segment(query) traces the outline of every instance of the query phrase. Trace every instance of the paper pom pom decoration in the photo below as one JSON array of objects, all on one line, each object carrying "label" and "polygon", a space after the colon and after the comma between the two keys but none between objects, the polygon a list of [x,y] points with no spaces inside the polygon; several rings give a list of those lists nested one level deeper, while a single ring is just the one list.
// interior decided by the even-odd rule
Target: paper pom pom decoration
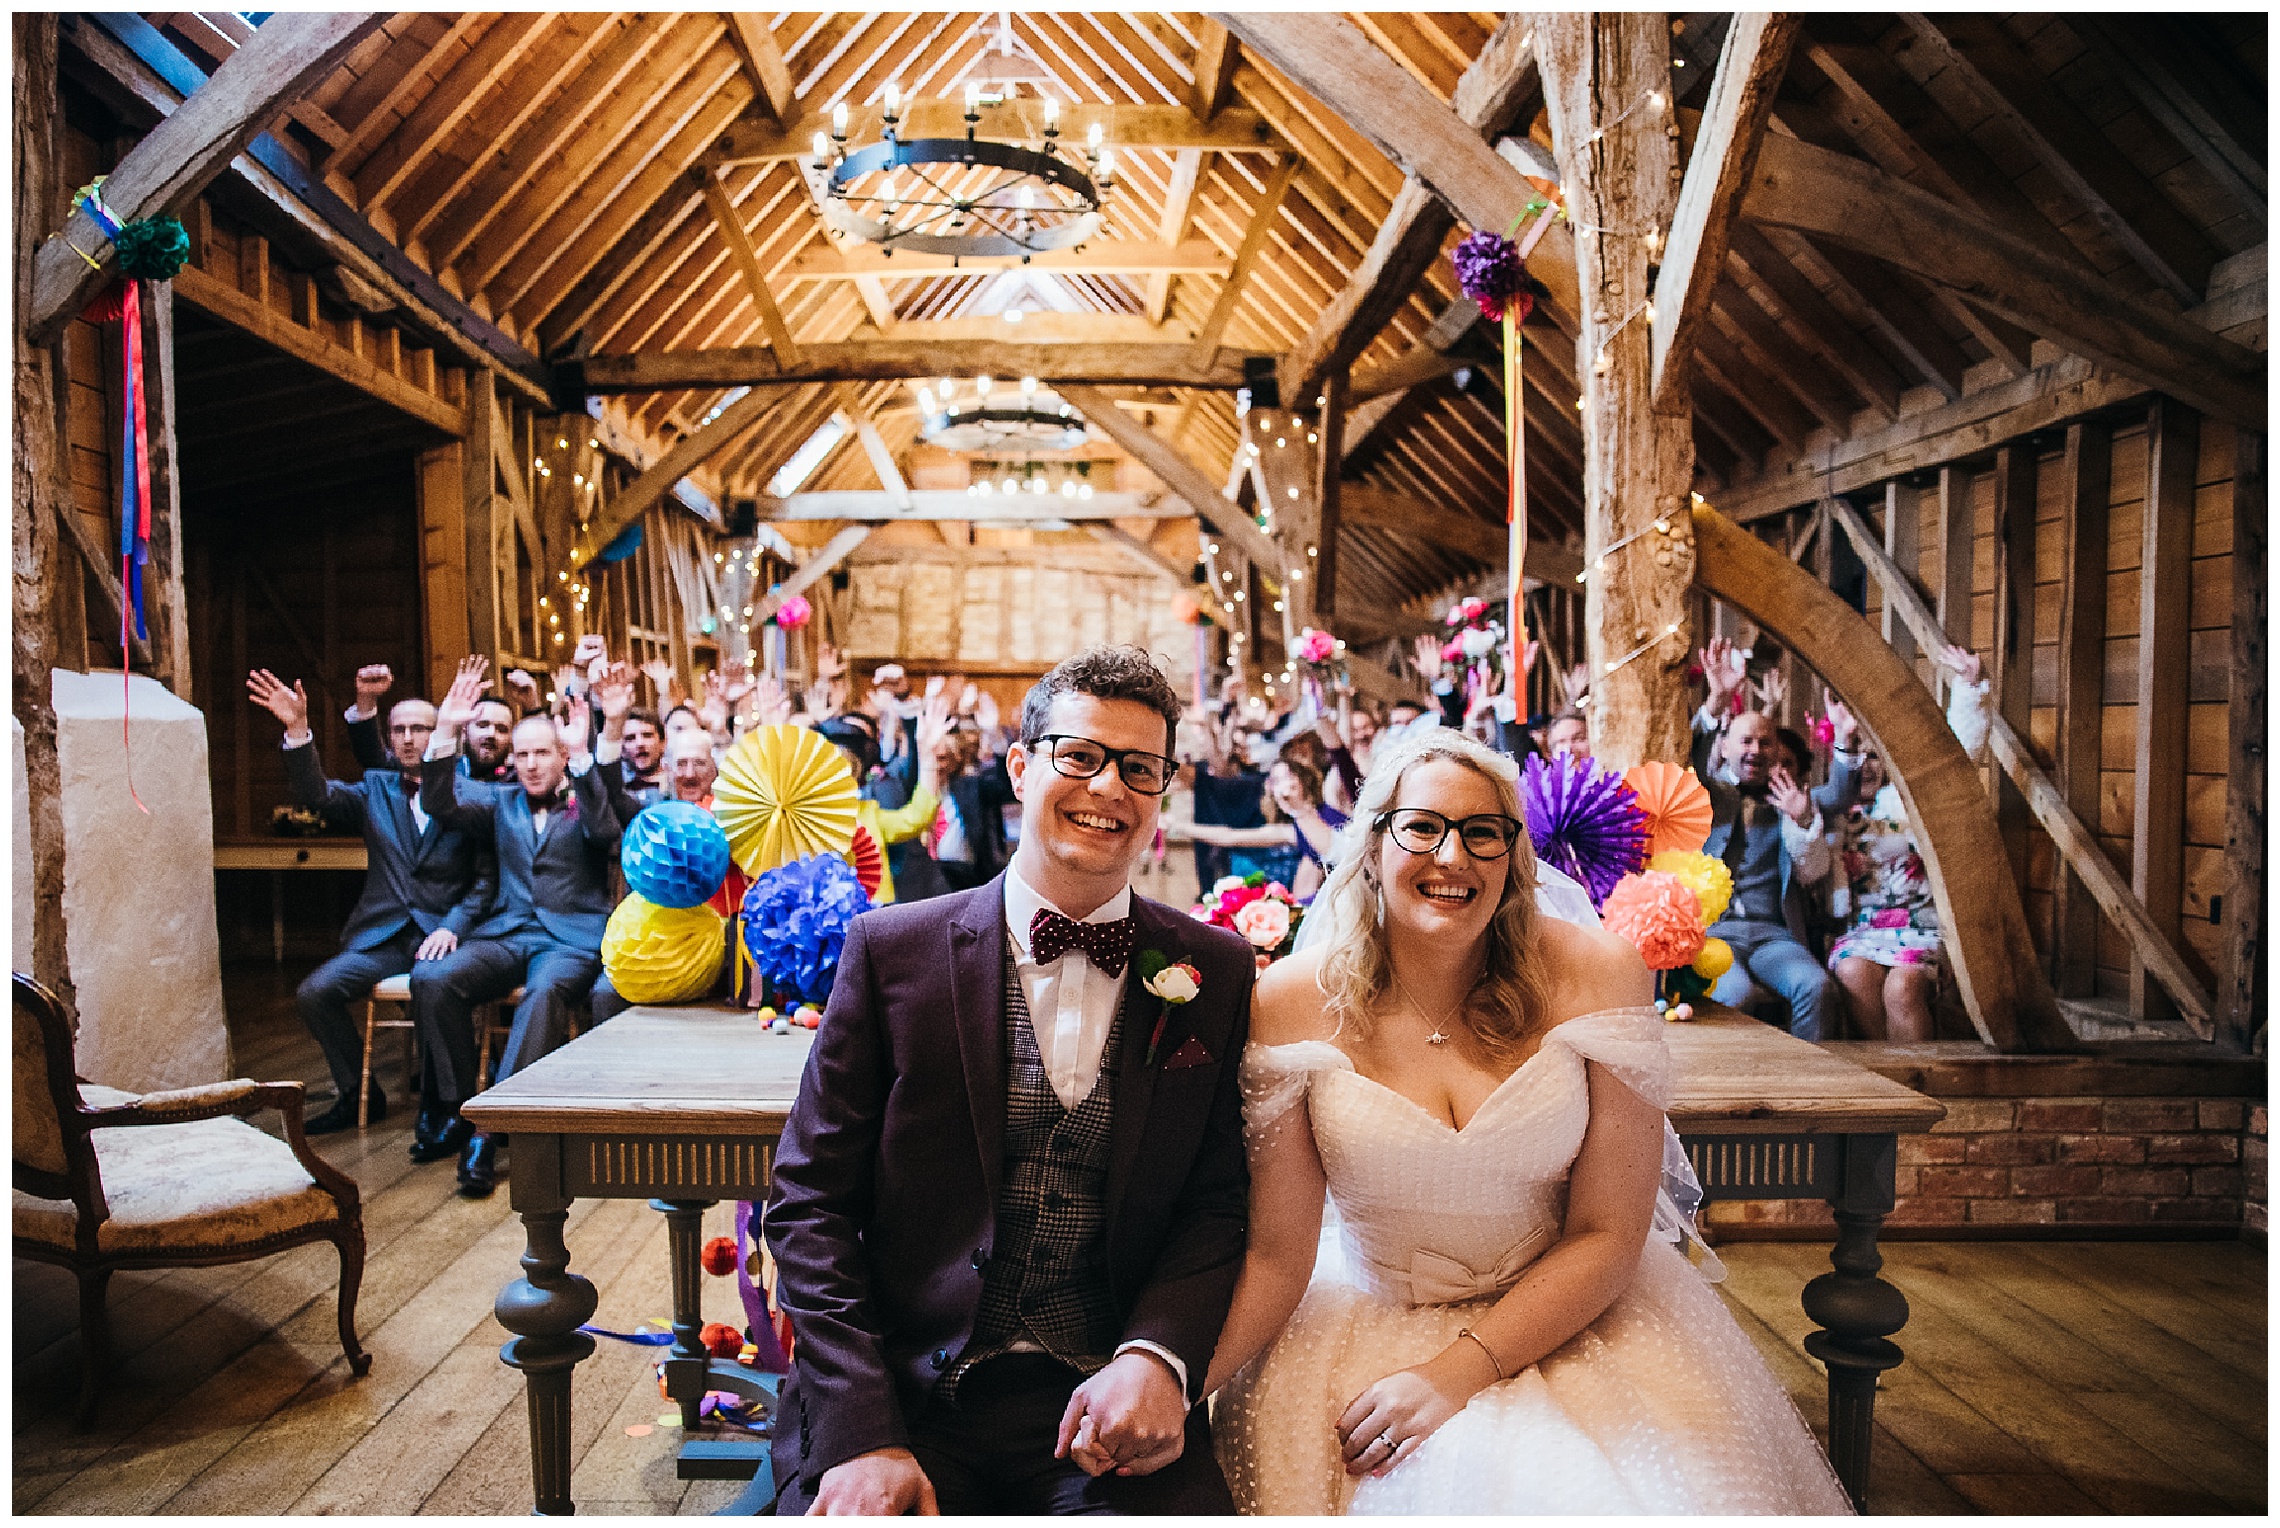
[{"label": "paper pom pom decoration", "polygon": [[1491,231],[1474,232],[1459,244],[1452,257],[1460,289],[1478,305],[1484,317],[1496,322],[1511,308],[1518,320],[1524,320],[1533,305],[1528,291],[1526,273],[1515,243]]},{"label": "paper pom pom decoration", "polygon": [[741,1353],[744,1344],[741,1333],[734,1327],[726,1323],[705,1323],[700,1330],[700,1341],[714,1358],[733,1360]]},{"label": "paper pom pom decoration", "polygon": [[791,631],[804,627],[812,617],[811,603],[803,596],[795,594],[783,600],[778,606],[774,619],[780,630]]},{"label": "paper pom pom decoration", "polygon": [[1703,927],[1708,928],[1721,918],[1729,905],[1734,887],[1732,873],[1721,859],[1697,851],[1684,853],[1667,851],[1650,856],[1647,870],[1674,874],[1696,894]]},{"label": "paper pom pom decoration", "polygon": [[1523,770],[1520,790],[1530,839],[1539,858],[1570,875],[1586,888],[1597,906],[1623,876],[1639,869],[1645,860],[1646,833],[1632,790],[1619,778],[1588,760],[1549,761],[1531,756]]},{"label": "paper pom pom decoration", "polygon": [[847,853],[847,858],[866,896],[875,898],[882,883],[885,860],[882,850],[868,828],[858,825]]},{"label": "paper pom pom decoration", "polygon": [[629,889],[661,907],[678,909],[698,906],[719,891],[730,867],[731,853],[727,834],[712,813],[684,801],[665,801],[642,810],[626,826],[621,837],[621,863]]},{"label": "paper pom pom decoration", "polygon": [[1335,655],[1336,647],[1335,638],[1328,632],[1309,627],[1304,630],[1297,641],[1296,656],[1299,661],[1311,664],[1321,664],[1329,662]]},{"label": "paper pom pom decoration", "polygon": [[726,832],[736,864],[755,877],[808,855],[846,853],[857,825],[858,793],[844,760],[829,740],[809,729],[774,724],[745,734],[723,758],[715,788],[714,811]]},{"label": "paper pom pom decoration", "polygon": [[836,853],[810,855],[759,876],[747,892],[741,913],[746,945],[756,970],[772,984],[779,996],[821,1003],[828,998],[849,925],[871,903],[851,866]]},{"label": "paper pom pom decoration", "polygon": [[1624,781],[1635,793],[1648,830],[1648,854],[1653,855],[1671,851],[1687,852],[1701,849],[1713,825],[1713,809],[1710,795],[1691,769],[1657,760],[1637,766],[1624,775]]},{"label": "paper pom pom decoration", "polygon": [[701,1253],[701,1264],[706,1273],[718,1277],[724,1277],[735,1273],[737,1265],[737,1247],[733,1238],[723,1236],[710,1239],[705,1243]]},{"label": "paper pom pom decoration", "polygon": [[1669,971],[1688,964],[1703,949],[1704,937],[1699,906],[1692,891],[1677,876],[1664,872],[1649,871],[1623,877],[1608,895],[1601,910],[1603,928],[1632,942],[1652,970]]},{"label": "paper pom pom decoration", "polygon": [[689,1001],[704,995],[718,973],[724,950],[724,920],[708,907],[666,908],[634,892],[621,902],[608,921],[601,950],[604,967],[620,995],[635,1003],[669,1003]]},{"label": "paper pom pom decoration", "polygon": [[180,219],[170,216],[136,219],[127,223],[111,237],[121,272],[135,280],[170,281],[188,262],[191,242]]},{"label": "paper pom pom decoration", "polygon": [[1690,964],[1691,970],[1697,975],[1714,982],[1728,972],[1734,964],[1734,951],[1724,939],[1708,937]]}]

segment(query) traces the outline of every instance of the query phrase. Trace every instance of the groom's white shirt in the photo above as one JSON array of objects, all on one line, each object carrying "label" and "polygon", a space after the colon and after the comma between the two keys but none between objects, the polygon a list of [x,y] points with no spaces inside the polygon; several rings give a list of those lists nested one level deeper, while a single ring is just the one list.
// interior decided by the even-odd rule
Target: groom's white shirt
[{"label": "groom's white shirt", "polygon": [[[1106,1044],[1123,991],[1123,978],[1101,972],[1081,950],[1071,949],[1053,961],[1039,964],[1031,955],[1030,927],[1037,911],[1046,910],[1069,916],[1030,887],[1015,868],[1008,867],[1005,886],[1005,913],[1019,977],[1044,1069],[1063,1108],[1076,1109],[1092,1091],[1102,1066]],[[1129,885],[1079,923],[1113,923],[1131,913],[1132,893]]]},{"label": "groom's white shirt", "polygon": [[[1055,1094],[1065,1108],[1074,1109],[1090,1094],[1098,1079],[1124,987],[1123,977],[1101,972],[1081,950],[1071,949],[1050,963],[1032,959],[1029,927],[1041,909],[1069,915],[1037,893],[1010,864],[1005,874],[1005,915],[1016,967],[1042,1063]],[[1128,885],[1079,923],[1112,923],[1131,915],[1133,893]],[[1121,1343],[1116,1354],[1137,1348],[1158,1357],[1172,1369],[1184,1396],[1188,1378],[1184,1361],[1157,1343],[1140,1340]]]}]

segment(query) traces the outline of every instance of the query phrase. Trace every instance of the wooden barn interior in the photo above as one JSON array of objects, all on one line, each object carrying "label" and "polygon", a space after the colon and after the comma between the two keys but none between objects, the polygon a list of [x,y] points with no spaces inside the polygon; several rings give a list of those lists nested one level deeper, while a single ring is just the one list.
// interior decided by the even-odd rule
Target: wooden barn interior
[{"label": "wooden barn interior", "polygon": [[[1721,1293],[1825,1443],[1839,1371],[1799,1296],[1864,1220],[1885,1261],[1840,1273],[1905,1295],[1897,1367],[1866,1367],[1875,1420],[1839,1471],[1877,1513],[2266,1511],[2267,18],[2264,14],[931,11],[863,13],[19,13],[14,16],[16,959],[82,1025],[70,800],[95,724],[64,716],[56,675],[145,676],[202,717],[214,930],[229,1048],[209,1077],[326,1082],[291,999],[360,894],[363,846],[280,836],[287,770],[247,671],[304,679],[320,754],[345,766],[356,669],[386,663],[401,695],[441,696],[464,654],[547,675],[586,634],[686,680],[749,661],[804,687],[822,659],[972,679],[1007,712],[1054,662],[1099,641],[1140,643],[1199,699],[1230,675],[1271,705],[1295,695],[1302,632],[1334,636],[1360,702],[1431,701],[1419,659],[1468,596],[1509,607],[1541,645],[1524,709],[1556,712],[1579,665],[1601,761],[1686,760],[1703,645],[1732,638],[1801,731],[1836,697],[1855,711],[1910,794],[1952,967],[1923,1042],[1832,1035],[1821,1052],[1932,1107],[1892,1132],[1881,1204],[1713,1192],[1704,1220],[1730,1271]],[[362,1375],[334,1339],[335,1251],[307,1244],[254,1263],[136,1268],[110,1281],[102,1401],[83,1422],[87,1313],[69,1265],[27,1254],[19,1152],[13,1506],[43,1513],[714,1511],[744,1487],[689,1460],[645,1348],[608,1343],[578,1368],[562,1478],[532,1475],[541,1376],[500,1363],[499,1346],[587,1340],[499,1323],[527,1230],[507,1196],[469,1200],[405,1158],[410,1109],[317,1145],[363,1196]],[[903,138],[1094,146],[1100,222],[1083,241],[1013,258],[893,249],[849,231],[832,160],[899,128]],[[617,1331],[662,1313],[701,1217],[601,1195],[568,1204],[568,1254]],[[121,322],[114,249],[76,193],[99,177],[116,219],[179,217],[189,260]],[[123,635],[121,441],[139,404],[148,424],[146,636]],[[1521,248],[1534,303],[1516,325],[1483,317],[1448,256],[1483,230]],[[1941,722],[1943,643],[1980,656],[1995,704],[1988,758],[1967,759]],[[1728,1141],[1788,1116],[1778,1075]],[[1140,889],[1192,901],[1175,853]],[[955,429],[997,402],[1027,433]],[[967,163],[933,189],[954,200],[987,177]],[[18,1011],[18,1135],[30,1071]]]}]

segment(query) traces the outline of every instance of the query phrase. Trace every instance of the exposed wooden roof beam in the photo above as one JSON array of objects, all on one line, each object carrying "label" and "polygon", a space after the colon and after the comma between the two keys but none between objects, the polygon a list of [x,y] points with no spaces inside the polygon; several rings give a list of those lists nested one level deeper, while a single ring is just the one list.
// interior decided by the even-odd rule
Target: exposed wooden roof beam
[{"label": "exposed wooden roof beam", "polygon": [[1901,13],[1917,42],[1943,63],[1983,106],[2029,146],[2044,170],[2067,189],[2142,270],[2183,305],[2198,304],[2215,254],[2196,229],[2103,133],[2068,100],[2003,29],[1996,16],[1946,15],[1936,20],[1920,13]]},{"label": "exposed wooden roof beam", "polygon": [[2201,98],[2201,93],[2178,76],[2175,44],[2159,15],[2139,18],[2141,25],[2130,30],[2093,12],[2073,12],[2066,23],[2102,59],[2153,118],[2221,185],[2239,200],[2245,213],[2260,224],[2268,218],[2268,175],[2264,164]]},{"label": "exposed wooden roof beam", "polygon": [[[1474,227],[1500,231],[1517,225],[1536,193],[1530,183],[1432,92],[1340,16],[1328,13],[1285,12],[1277,13],[1212,13],[1215,18],[1322,104],[1334,103],[1345,122],[1435,191],[1462,220]],[[1553,302],[1572,315],[1577,301],[1572,242],[1563,227],[1549,232],[1539,243],[1529,268],[1552,294]]]},{"label": "exposed wooden roof beam", "polygon": [[543,34],[549,19],[538,14],[500,14],[485,35],[438,80],[435,86],[405,120],[381,140],[351,173],[359,205],[369,209],[389,199],[436,148],[522,59]]},{"label": "exposed wooden roof beam", "polygon": [[753,105],[776,124],[786,120],[796,103],[794,85],[782,54],[771,33],[765,13],[723,12],[729,39],[756,90]]},{"label": "exposed wooden roof beam", "polygon": [[1298,172],[1300,160],[1297,155],[1286,155],[1268,176],[1231,267],[1203,327],[1198,331],[1193,345],[1196,364],[1207,366],[1217,351],[1228,324],[1242,298],[1244,287],[1267,239],[1280,216],[1282,202]]},{"label": "exposed wooden roof beam", "polygon": [[[287,13],[278,15],[220,63],[214,72],[122,158],[104,182],[103,199],[121,223],[180,212],[269,126],[283,104],[299,97],[381,22],[381,13]],[[28,306],[18,321],[36,344],[51,342],[100,285],[110,282],[116,254],[85,209],[71,210],[62,231],[48,240],[33,257]]]},{"label": "exposed wooden roof beam", "polygon": [[1729,232],[1728,271],[1762,308],[1793,319],[1795,332],[1836,370],[1855,391],[1890,418],[1897,417],[1900,395],[1906,384],[1885,358],[1856,331],[1850,321],[1834,309],[1820,290],[1757,230],[1741,220]]},{"label": "exposed wooden roof beam", "polygon": [[1655,408],[1666,413],[1684,413],[1689,399],[1689,371],[1723,269],[1729,230],[1738,213],[1799,22],[1789,13],[1736,13],[1728,31],[1706,110],[1686,169],[1662,264],[1654,286],[1651,325],[1651,386]]},{"label": "exposed wooden roof beam", "polygon": [[1240,62],[1240,45],[1220,23],[1206,19],[1200,21],[1189,104],[1191,112],[1199,119],[1208,119],[1226,106],[1232,90],[1234,74]]},{"label": "exposed wooden roof beam", "polygon": [[716,458],[720,452],[781,404],[781,398],[757,388],[723,410],[716,420],[678,442],[655,464],[600,507],[571,550],[571,567],[582,567],[625,528],[637,522],[649,508],[662,501],[681,479]]},{"label": "exposed wooden roof beam", "polygon": [[1089,500],[1071,500],[1057,494],[973,495],[962,489],[906,489],[899,495],[891,488],[879,490],[852,489],[812,491],[759,499],[761,517],[770,521],[1042,521],[1094,522],[1121,519],[1189,519],[1194,511],[1181,499],[1163,495],[1099,493]]},{"label": "exposed wooden roof beam", "polygon": [[[452,17],[442,36],[420,50],[378,97],[362,104],[355,126],[325,160],[325,170],[349,169],[363,162],[380,142],[400,124],[399,107],[418,88],[432,61],[457,48],[471,31],[489,21],[495,25],[500,18],[479,12],[463,12]],[[373,77],[368,74],[358,84],[369,85]],[[418,45],[399,42],[392,47],[410,47]],[[354,95],[338,105],[346,105],[354,100]]]},{"label": "exposed wooden roof beam", "polygon": [[[1207,119],[1194,116],[1185,106],[1110,104],[1062,101],[1059,136],[1064,143],[1082,143],[1094,121],[1102,124],[1105,141],[1120,150],[1198,148],[1225,152],[1270,151],[1285,148],[1257,112],[1227,107]],[[716,157],[721,163],[810,158],[815,134],[831,132],[830,113],[817,111],[786,127],[745,121],[724,135]],[[977,134],[995,140],[1038,142],[1043,140],[1044,117],[1041,100],[1023,97],[984,107]],[[963,102],[945,99],[908,102],[897,130],[904,139],[964,137]],[[881,105],[851,105],[846,136],[851,143],[876,142],[885,127]]]},{"label": "exposed wooden roof beam", "polygon": [[705,174],[701,189],[718,231],[742,277],[779,364],[787,370],[798,369],[802,355],[785,322],[740,217],[716,174]]},{"label": "exposed wooden roof beam", "polygon": [[1244,512],[1228,501],[1208,477],[1169,443],[1137,419],[1117,408],[1111,398],[1088,387],[1062,387],[1062,395],[1094,426],[1152,473],[1214,532],[1257,565],[1277,576],[1287,565],[1288,553]]},{"label": "exposed wooden roof beam", "polygon": [[952,257],[908,249],[892,253],[866,242],[843,247],[826,245],[807,252],[780,274],[788,282],[848,280],[869,276],[897,279],[931,275],[985,275],[1011,270],[1080,274],[1225,274],[1229,262],[1208,241],[1197,239],[1184,242],[1095,239],[1078,248],[1037,253],[1024,263],[1015,258]]},{"label": "exposed wooden roof beam", "polygon": [[746,347],[591,356],[562,364],[583,369],[582,389],[591,394],[696,388],[763,387],[818,381],[889,381],[950,375],[1036,376],[1047,382],[1153,385],[1231,389],[1243,386],[1243,352],[1222,349],[1214,360],[1199,365],[1190,345],[1005,344],[981,342],[909,343],[889,339],[863,342],[803,345],[801,367],[787,371],[765,347]]},{"label": "exposed wooden roof beam", "polygon": [[2265,418],[2264,357],[2176,315],[2166,313],[2081,266],[2067,265],[2009,231],[1859,161],[1776,135],[1765,143],[1743,208],[1755,222],[1797,229],[1899,266],[2091,359],[2140,379],[2202,410],[2255,429]]},{"label": "exposed wooden roof beam", "polygon": [[[1175,246],[1186,239],[1203,164],[1203,151],[1195,149],[1174,150],[1173,172],[1166,190],[1158,235],[1167,246]],[[1169,311],[1173,272],[1168,269],[1150,271],[1143,306],[1144,314],[1153,322],[1163,323]],[[1213,274],[1219,274],[1215,262]]]}]

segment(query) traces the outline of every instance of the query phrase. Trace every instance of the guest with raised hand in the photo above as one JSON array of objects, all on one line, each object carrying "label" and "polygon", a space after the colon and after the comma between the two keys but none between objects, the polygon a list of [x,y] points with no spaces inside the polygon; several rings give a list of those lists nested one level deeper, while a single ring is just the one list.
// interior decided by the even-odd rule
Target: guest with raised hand
[{"label": "guest with raised hand", "polygon": [[[835,717],[814,728],[837,747],[860,793],[857,834],[867,835],[882,855],[882,882],[871,900],[875,906],[898,901],[897,870],[887,852],[894,846],[919,840],[934,825],[940,805],[942,780],[937,748],[949,729],[948,705],[937,692],[923,707],[917,732],[921,761],[917,786],[907,800],[892,806],[882,804],[874,787],[874,772],[878,764],[877,741],[869,729],[870,717],[857,713]],[[940,873],[919,843],[918,858],[905,858],[904,871]]]},{"label": "guest with raised hand", "polygon": [[522,716],[547,712],[546,700],[537,679],[525,669],[518,667],[508,671],[502,678],[502,686],[510,701]]},{"label": "guest with raised hand", "polygon": [[386,663],[361,665],[354,677],[354,702],[344,714],[352,757],[362,770],[391,769],[394,762],[392,749],[382,735],[379,723],[379,704],[393,685],[393,672]]},{"label": "guest with raised hand", "polygon": [[498,1137],[476,1133],[456,1111],[476,1090],[475,1006],[525,989],[493,1077],[505,1078],[568,1039],[570,1008],[584,1000],[601,969],[600,946],[612,906],[611,882],[621,826],[590,750],[590,710],[584,699],[571,699],[564,721],[527,717],[514,727],[514,784],[489,788],[462,782],[453,765],[457,724],[472,713],[481,690],[481,660],[471,673],[464,669],[439,709],[438,732],[422,766],[421,796],[429,816],[492,844],[498,861],[498,891],[492,912],[455,953],[413,971],[413,1012],[436,1069],[441,1104],[453,1117],[438,1140],[445,1150],[461,1150],[460,1192],[467,1197],[486,1197],[496,1184]]},{"label": "guest with raised hand", "polygon": [[[437,724],[436,708],[420,698],[403,700],[389,711],[390,768],[368,770],[355,782],[326,779],[308,720],[308,698],[298,681],[289,689],[267,670],[254,670],[247,681],[251,700],[276,716],[284,728],[284,759],[290,796],[296,805],[317,811],[331,828],[361,833],[369,859],[363,889],[342,930],[342,949],[299,984],[296,1011],[324,1054],[336,1088],[333,1105],[305,1121],[310,1134],[330,1133],[356,1126],[363,1067],[362,1032],[350,1009],[380,981],[449,955],[487,910],[494,887],[490,847],[474,836],[435,822],[417,800],[420,763]],[[385,1117],[386,1093],[375,1084],[368,1102],[369,1119]],[[423,1101],[433,1080],[423,1072]]]},{"label": "guest with raised hand", "polygon": [[490,661],[478,654],[461,658],[455,673],[454,690],[472,673],[475,677],[474,700],[463,724],[457,728],[458,756],[457,768],[459,775],[482,784],[498,784],[514,779],[510,742],[518,717],[512,706],[496,694],[482,690],[482,680]]}]

